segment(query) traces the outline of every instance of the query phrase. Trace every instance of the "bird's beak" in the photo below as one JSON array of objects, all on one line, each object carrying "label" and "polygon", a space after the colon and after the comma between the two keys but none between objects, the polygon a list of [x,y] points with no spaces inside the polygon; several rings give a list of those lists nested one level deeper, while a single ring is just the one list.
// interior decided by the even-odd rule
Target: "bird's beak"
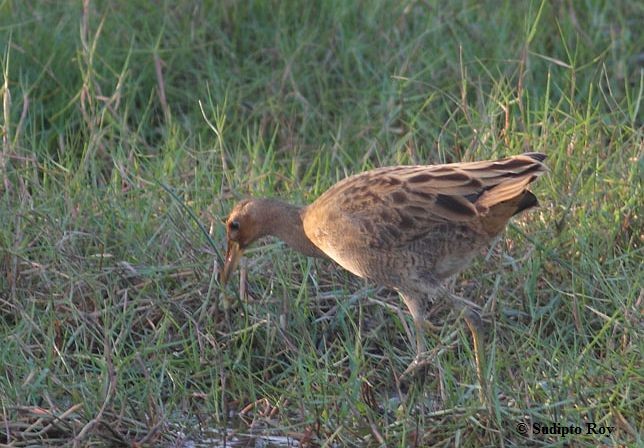
[{"label": "bird's beak", "polygon": [[222,286],[225,286],[229,279],[230,275],[235,269],[243,252],[238,242],[232,240],[228,240],[227,250],[223,270],[222,270],[220,279]]}]

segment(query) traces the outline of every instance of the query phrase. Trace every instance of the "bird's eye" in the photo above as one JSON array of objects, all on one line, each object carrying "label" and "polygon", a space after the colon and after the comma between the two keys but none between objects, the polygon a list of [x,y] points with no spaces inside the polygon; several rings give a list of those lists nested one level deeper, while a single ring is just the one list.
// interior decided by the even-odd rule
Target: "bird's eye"
[{"label": "bird's eye", "polygon": [[230,230],[234,231],[239,230],[240,226],[239,222],[236,220],[229,222],[229,226]]}]

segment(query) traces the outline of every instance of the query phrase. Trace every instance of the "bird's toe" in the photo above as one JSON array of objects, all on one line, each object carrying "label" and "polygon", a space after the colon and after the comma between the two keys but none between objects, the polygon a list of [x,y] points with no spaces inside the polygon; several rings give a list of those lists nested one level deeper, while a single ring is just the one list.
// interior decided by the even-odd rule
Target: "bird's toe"
[{"label": "bird's toe", "polygon": [[401,383],[405,383],[411,380],[416,377],[424,375],[426,367],[431,364],[435,361],[435,353],[424,351],[425,352],[418,353],[402,374],[400,375],[399,379]]}]

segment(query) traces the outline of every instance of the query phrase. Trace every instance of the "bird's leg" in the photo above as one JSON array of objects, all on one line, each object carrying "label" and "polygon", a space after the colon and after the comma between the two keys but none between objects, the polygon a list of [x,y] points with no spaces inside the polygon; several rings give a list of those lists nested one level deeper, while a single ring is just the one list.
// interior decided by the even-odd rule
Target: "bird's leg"
[{"label": "bird's leg", "polygon": [[480,336],[482,325],[481,318],[477,311],[470,308],[467,308],[464,312],[464,318],[472,335],[477,375],[480,387],[479,392],[479,398],[482,404],[486,404],[486,398],[487,384],[484,373],[485,371],[485,364],[484,351]]},{"label": "bird's leg", "polygon": [[487,394],[487,383],[485,380],[485,364],[484,351],[480,337],[483,327],[482,321],[476,305],[469,301],[449,292],[445,287],[439,287],[439,293],[449,298],[451,303],[458,310],[460,310],[472,336],[473,342],[473,348],[475,359],[477,378],[480,386],[479,393],[479,398],[484,405],[489,402],[486,398]]},{"label": "bird's leg", "polygon": [[480,314],[475,309],[467,308],[464,312],[464,318],[472,335],[476,367],[477,379],[479,383],[479,389],[478,394],[481,405],[487,408],[490,416],[496,416],[492,403],[493,392],[491,385],[488,381],[486,375],[486,360],[484,346],[480,336],[484,331]]},{"label": "bird's leg", "polygon": [[424,309],[417,296],[408,294],[401,293],[402,298],[409,310],[412,316],[414,322],[416,342],[416,355],[414,359],[400,377],[402,381],[410,374],[416,370],[430,363],[431,359],[427,350],[424,337]]}]

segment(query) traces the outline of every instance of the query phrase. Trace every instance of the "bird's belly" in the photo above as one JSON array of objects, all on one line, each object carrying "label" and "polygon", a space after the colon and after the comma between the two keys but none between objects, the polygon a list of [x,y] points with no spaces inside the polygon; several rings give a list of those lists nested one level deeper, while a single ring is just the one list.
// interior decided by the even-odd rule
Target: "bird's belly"
[{"label": "bird's belly", "polygon": [[[462,225],[438,225],[421,237],[405,244],[377,244],[354,229],[348,222],[341,225],[318,225],[313,231],[308,233],[312,241],[330,258],[345,269],[358,276],[395,289],[404,287],[406,283],[416,278],[425,279],[444,280],[456,274],[468,266],[474,258],[487,243],[488,238],[478,233],[470,227]],[[340,219],[336,218],[336,224]]]},{"label": "bird's belly", "polygon": [[434,270],[436,278],[440,280],[446,279],[458,273],[468,266],[476,255],[478,251],[472,251],[467,253],[461,253],[456,256],[448,255],[436,260]]},{"label": "bird's belly", "polygon": [[365,268],[364,263],[361,262],[359,258],[353,255],[353,251],[333,246],[327,246],[322,249],[326,255],[342,267],[357,276],[364,278],[370,278]]}]

